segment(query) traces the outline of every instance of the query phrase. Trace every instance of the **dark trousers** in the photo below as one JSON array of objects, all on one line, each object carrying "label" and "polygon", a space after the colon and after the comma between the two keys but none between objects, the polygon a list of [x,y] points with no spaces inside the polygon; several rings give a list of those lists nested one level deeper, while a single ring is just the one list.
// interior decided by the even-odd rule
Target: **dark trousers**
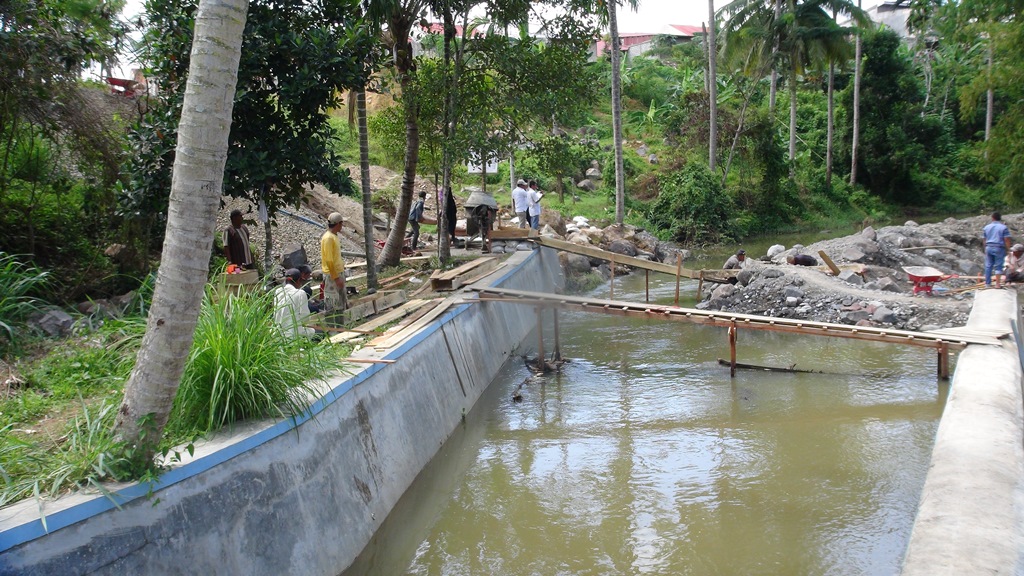
[{"label": "dark trousers", "polygon": [[420,230],[420,223],[417,221],[409,221],[412,231],[412,242],[411,246],[414,251],[417,247]]}]

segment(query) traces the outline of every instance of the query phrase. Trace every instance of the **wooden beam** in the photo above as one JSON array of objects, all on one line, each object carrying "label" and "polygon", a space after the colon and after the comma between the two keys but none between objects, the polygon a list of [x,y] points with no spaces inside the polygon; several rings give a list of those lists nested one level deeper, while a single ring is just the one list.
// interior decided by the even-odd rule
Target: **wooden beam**
[{"label": "wooden beam", "polygon": [[572,310],[595,311],[616,315],[666,319],[727,328],[735,324],[744,328],[757,330],[823,336],[933,348],[940,342],[946,343],[950,349],[962,349],[970,344],[999,345],[1000,340],[992,337],[962,334],[950,335],[872,327],[863,327],[793,319],[768,317],[745,314],[621,302],[490,287],[474,289],[480,293],[480,301],[489,301],[493,298],[498,301],[532,306],[547,305]]},{"label": "wooden beam", "polygon": [[838,276],[841,272],[840,268],[839,268],[825,252],[824,250],[819,250],[818,253],[819,255],[831,271],[834,276]]},{"label": "wooden beam", "polygon": [[[663,263],[650,261],[638,258],[615,254],[614,258],[617,263],[640,269],[646,269],[672,275],[678,275],[692,279],[696,279],[701,271]],[[539,237],[531,240],[543,246],[550,247],[558,250],[580,254],[590,257],[608,261],[613,257],[612,253],[593,246],[580,245],[547,237]],[[737,274],[734,270],[726,270],[715,269],[711,270],[704,270],[705,280],[720,283],[726,283]]]}]

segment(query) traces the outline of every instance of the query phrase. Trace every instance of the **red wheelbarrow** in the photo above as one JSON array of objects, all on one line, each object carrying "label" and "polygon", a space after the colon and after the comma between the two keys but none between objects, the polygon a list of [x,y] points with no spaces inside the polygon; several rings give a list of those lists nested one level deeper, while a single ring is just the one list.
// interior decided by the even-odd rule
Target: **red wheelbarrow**
[{"label": "red wheelbarrow", "polygon": [[958,278],[961,276],[954,274],[946,274],[935,268],[927,266],[909,266],[902,269],[913,283],[913,292],[916,296],[920,291],[931,295],[935,284],[951,278]]}]

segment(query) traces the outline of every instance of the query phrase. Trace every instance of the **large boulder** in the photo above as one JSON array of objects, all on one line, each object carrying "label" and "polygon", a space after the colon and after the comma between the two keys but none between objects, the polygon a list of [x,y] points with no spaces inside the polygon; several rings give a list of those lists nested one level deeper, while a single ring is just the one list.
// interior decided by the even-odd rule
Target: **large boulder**
[{"label": "large boulder", "polygon": [[549,226],[553,229],[556,234],[562,237],[566,237],[566,223],[564,218],[559,212],[552,210],[542,210],[540,217],[540,223],[542,227]]},{"label": "large boulder", "polygon": [[589,179],[584,179],[576,184],[577,188],[588,191],[593,191],[597,188],[593,181]]},{"label": "large boulder", "polygon": [[50,337],[54,337],[66,335],[70,331],[74,324],[74,319],[68,314],[62,310],[54,307],[42,311],[31,316],[28,322],[29,326],[45,333]]},{"label": "large boulder", "polygon": [[786,249],[784,245],[779,244],[775,244],[770,247],[767,251],[768,258],[773,259],[777,256],[785,252]]},{"label": "large boulder", "polygon": [[287,243],[282,246],[281,264],[284,269],[297,268],[302,265],[308,265],[308,259],[305,249],[300,243]]},{"label": "large boulder", "polygon": [[592,167],[586,170],[586,178],[592,180],[600,180],[602,177],[602,173],[598,168]]},{"label": "large boulder", "polygon": [[638,254],[636,248],[631,242],[624,240],[618,239],[613,241],[607,246],[607,251],[627,256],[634,257]]}]

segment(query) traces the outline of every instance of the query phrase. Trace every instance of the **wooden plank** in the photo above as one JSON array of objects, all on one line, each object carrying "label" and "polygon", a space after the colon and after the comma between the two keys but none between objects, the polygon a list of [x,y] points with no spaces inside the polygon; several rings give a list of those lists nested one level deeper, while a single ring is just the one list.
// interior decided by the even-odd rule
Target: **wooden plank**
[{"label": "wooden plank", "polygon": [[520,239],[534,238],[539,237],[539,233],[531,228],[502,228],[497,230],[492,230],[490,237],[493,240]]},{"label": "wooden plank", "polygon": [[389,349],[399,344],[427,325],[448,310],[449,305],[441,305],[446,301],[442,301],[439,305],[434,306],[430,311],[422,316],[416,321],[408,325],[394,334],[390,335],[385,335],[367,344],[379,350]]},{"label": "wooden plank", "polygon": [[818,253],[819,255],[831,271],[834,276],[838,276],[842,272],[839,268],[825,252],[824,250],[819,250]]},{"label": "wooden plank", "polygon": [[386,359],[360,358],[347,358],[342,361],[348,363],[378,364],[393,364],[397,361]]},{"label": "wooden plank", "polygon": [[[407,264],[429,261],[432,256],[412,256],[400,258],[400,263]],[[346,269],[366,267],[366,261],[362,260],[350,264],[346,264]]]},{"label": "wooden plank", "polygon": [[710,326],[729,327],[734,323],[741,328],[847,338],[925,347],[934,347],[936,342],[948,342],[951,348],[962,348],[969,344],[1000,345],[1000,340],[985,336],[971,336],[959,334],[948,336],[927,332],[920,332],[874,327],[862,327],[804,320],[768,317],[747,314],[632,303],[491,287],[473,287],[479,294],[482,301],[493,295],[504,299],[517,298],[509,301],[518,304],[535,306],[541,303],[557,303],[561,308],[596,311],[612,314],[681,320]]},{"label": "wooden plank", "polygon": [[485,257],[480,258],[449,271],[438,274],[432,275],[430,279],[431,288],[436,291],[448,291],[457,289],[463,285],[468,284],[465,280],[469,273],[474,271],[478,274],[491,271],[499,266],[501,259],[497,257]]},{"label": "wooden plank", "polygon": [[733,270],[709,269],[701,271],[663,263],[650,261],[609,252],[593,246],[580,245],[569,242],[547,237],[539,237],[531,241],[547,247],[609,261],[614,257],[616,263],[647,270],[694,279],[698,279],[703,271],[704,281],[724,283],[735,277],[737,272]]}]

